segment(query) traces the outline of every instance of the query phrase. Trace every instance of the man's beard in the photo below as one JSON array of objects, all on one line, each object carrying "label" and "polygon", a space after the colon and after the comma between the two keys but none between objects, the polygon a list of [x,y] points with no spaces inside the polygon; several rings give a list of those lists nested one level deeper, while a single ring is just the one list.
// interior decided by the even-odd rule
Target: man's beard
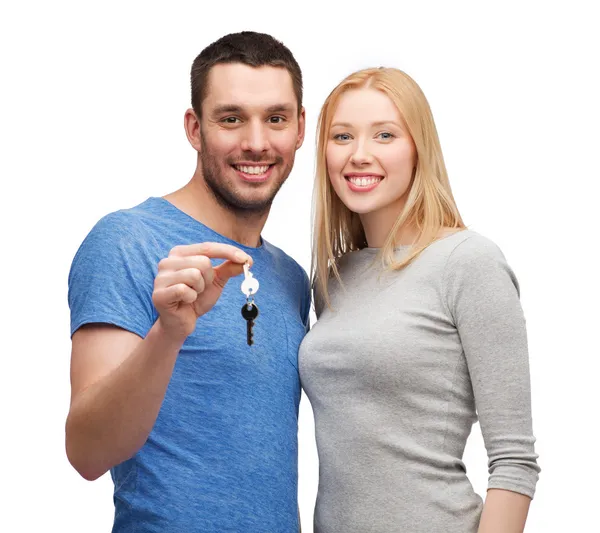
[{"label": "man's beard", "polygon": [[[205,182],[215,198],[222,207],[240,216],[261,215],[268,212],[277,193],[291,172],[294,160],[293,155],[290,162],[282,171],[279,182],[275,184],[269,184],[273,187],[268,196],[255,199],[246,198],[235,190],[233,183],[221,174],[218,162],[206,148],[206,143],[203,137],[203,148],[200,154],[203,175]],[[281,167],[283,160],[279,155],[270,161]],[[245,156],[244,161],[260,162],[262,158],[257,160],[256,156]]]}]

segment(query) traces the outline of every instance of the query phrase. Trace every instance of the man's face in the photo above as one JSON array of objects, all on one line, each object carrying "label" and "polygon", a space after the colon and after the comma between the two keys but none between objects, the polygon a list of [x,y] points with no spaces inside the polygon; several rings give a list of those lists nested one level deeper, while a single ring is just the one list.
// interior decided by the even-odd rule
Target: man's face
[{"label": "man's face", "polygon": [[276,194],[291,172],[296,152],[303,142],[305,126],[304,110],[299,114],[291,77],[286,69],[266,66],[255,68],[239,63],[215,65],[210,71],[206,96],[202,104],[202,117],[200,123],[201,146],[199,151],[205,181],[222,205],[240,214],[263,213],[268,210]]}]

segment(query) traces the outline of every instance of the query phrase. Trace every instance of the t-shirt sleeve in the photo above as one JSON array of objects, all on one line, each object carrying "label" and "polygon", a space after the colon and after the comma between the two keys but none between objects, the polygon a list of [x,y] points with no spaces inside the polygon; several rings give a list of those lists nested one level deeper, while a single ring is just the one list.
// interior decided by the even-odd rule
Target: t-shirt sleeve
[{"label": "t-shirt sleeve", "polygon": [[152,243],[141,224],[132,217],[121,212],[117,212],[106,216],[97,223],[84,240],[73,259],[68,280],[68,300],[70,311],[70,329],[71,337],[83,324],[96,323],[112,324],[145,338],[157,317],[152,301],[152,294],[157,265],[151,254]]},{"label": "t-shirt sleeve", "polygon": [[303,324],[305,325],[305,329],[307,333],[310,329],[310,313],[312,302],[311,294],[310,283],[308,276],[305,270],[301,267],[300,267],[302,278],[302,305],[301,312]]},{"label": "t-shirt sleeve", "polygon": [[533,498],[540,470],[534,448],[535,440],[532,429],[530,377],[527,338],[524,314],[521,306],[518,281],[499,248],[483,236],[474,236],[467,239],[456,247],[449,258],[445,276],[448,305],[458,331],[468,366],[480,425],[488,455],[489,480],[488,487],[513,491]]}]

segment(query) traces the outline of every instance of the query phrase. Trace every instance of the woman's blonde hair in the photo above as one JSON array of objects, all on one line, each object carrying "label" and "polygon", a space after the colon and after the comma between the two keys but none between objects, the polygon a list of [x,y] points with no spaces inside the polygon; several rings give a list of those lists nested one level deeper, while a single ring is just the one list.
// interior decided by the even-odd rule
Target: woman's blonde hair
[{"label": "woman's blonde hair", "polygon": [[[452,194],[439,140],[432,113],[426,97],[416,82],[403,71],[392,68],[373,68],[358,71],[345,78],[328,96],[320,112],[317,127],[317,153],[314,195],[313,240],[311,275],[311,283],[316,296],[330,307],[328,284],[332,272],[341,283],[337,261],[346,253],[367,247],[366,236],[358,214],[352,212],[343,204],[332,187],[327,170],[326,151],[332,120],[341,96],[348,90],[366,88],[376,89],[386,94],[396,106],[413,141],[416,152],[416,167],[405,206],[395,222],[381,250],[381,258],[385,267],[398,270],[409,264],[428,246],[435,241],[443,228],[465,228]],[[418,236],[407,256],[400,261],[395,261],[396,234],[402,225],[412,225],[418,230]]]}]

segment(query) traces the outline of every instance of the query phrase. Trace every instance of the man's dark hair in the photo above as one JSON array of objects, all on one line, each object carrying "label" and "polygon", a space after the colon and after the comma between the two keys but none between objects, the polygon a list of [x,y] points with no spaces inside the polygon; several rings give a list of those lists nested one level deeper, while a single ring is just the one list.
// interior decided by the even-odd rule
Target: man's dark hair
[{"label": "man's dark hair", "polygon": [[208,46],[197,56],[192,65],[191,72],[191,103],[197,117],[201,117],[201,104],[206,96],[208,77],[211,68],[217,64],[240,63],[254,67],[268,66],[285,68],[290,73],[298,106],[298,114],[302,107],[302,98],[303,94],[301,69],[289,49],[279,41],[267,34],[248,31],[229,34],[219,39]]}]

